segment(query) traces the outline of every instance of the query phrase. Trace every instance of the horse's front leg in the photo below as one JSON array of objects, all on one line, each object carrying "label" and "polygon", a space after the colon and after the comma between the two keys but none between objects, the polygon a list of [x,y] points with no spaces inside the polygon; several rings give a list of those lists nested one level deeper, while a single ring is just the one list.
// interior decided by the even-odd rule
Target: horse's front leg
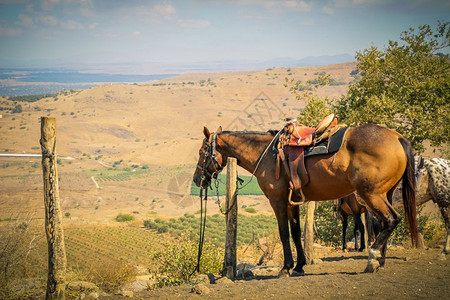
[{"label": "horse's front leg", "polygon": [[279,233],[283,248],[284,258],[284,263],[283,267],[279,273],[279,277],[286,277],[290,275],[290,271],[294,266],[294,262],[290,245],[289,236],[288,218],[287,207],[287,202],[284,209],[279,206],[283,206],[278,204],[278,208],[273,207],[277,218]]},{"label": "horse's front leg", "polygon": [[299,206],[289,206],[288,209],[289,219],[292,239],[296,248],[297,256],[297,263],[292,273],[293,276],[296,276],[304,274],[303,268],[306,264],[306,260],[304,252],[301,241],[301,231],[299,215]]},{"label": "horse's front leg", "polygon": [[450,204],[448,204],[445,206],[443,206],[447,203],[441,203],[439,202],[438,204],[446,227],[447,233],[447,235],[443,251],[444,254],[450,254]]}]

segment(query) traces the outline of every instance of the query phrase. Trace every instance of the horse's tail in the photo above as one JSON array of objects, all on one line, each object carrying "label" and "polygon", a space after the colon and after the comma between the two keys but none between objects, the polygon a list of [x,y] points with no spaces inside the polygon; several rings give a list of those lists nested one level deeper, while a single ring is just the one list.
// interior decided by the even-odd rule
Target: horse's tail
[{"label": "horse's tail", "polygon": [[406,168],[402,177],[402,195],[405,213],[408,221],[411,238],[412,243],[414,247],[417,247],[418,239],[418,226],[416,212],[416,191],[415,168],[415,163],[413,150],[411,144],[403,137],[399,139],[407,157],[407,163]]}]

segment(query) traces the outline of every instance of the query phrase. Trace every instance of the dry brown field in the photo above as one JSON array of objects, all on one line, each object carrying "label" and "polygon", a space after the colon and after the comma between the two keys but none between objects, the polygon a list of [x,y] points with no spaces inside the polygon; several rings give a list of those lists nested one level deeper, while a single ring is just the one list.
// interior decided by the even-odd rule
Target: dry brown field
[{"label": "dry brown field", "polygon": [[[348,63],[321,67],[277,68],[260,71],[185,74],[146,84],[105,84],[85,90],[67,91],[56,98],[49,98],[30,103],[22,102],[23,112],[18,114],[3,113],[0,122],[0,153],[40,153],[40,116],[57,117],[57,152],[61,159],[58,168],[61,188],[60,197],[64,211],[72,216],[66,221],[108,223],[119,213],[138,211],[143,218],[151,211],[166,215],[180,215],[198,210],[197,200],[188,196],[189,186],[196,162],[198,149],[203,137],[203,125],[213,130],[221,126],[226,130],[264,130],[281,128],[284,117],[297,115],[305,103],[296,99],[284,85],[286,78],[304,81],[316,78],[318,73],[325,72],[337,81],[347,83],[343,85],[320,87],[316,93],[321,97],[338,98],[345,92],[353,78],[349,74],[355,67],[355,63]],[[1,204],[0,219],[9,218],[11,213],[33,213],[38,217],[43,217],[40,158],[0,158],[0,178]],[[118,169],[135,167],[139,170],[146,166],[146,172],[123,176],[108,171],[115,163]]]},{"label": "dry brown field", "polygon": [[[143,220],[155,218],[167,219],[197,212],[199,208],[198,197],[190,195],[190,186],[205,125],[213,131],[220,126],[225,130],[254,130],[263,131],[282,128],[285,117],[296,116],[305,105],[305,101],[297,100],[284,85],[287,78],[305,82],[324,72],[343,85],[318,87],[314,94],[336,100],[347,91],[349,83],[354,79],[349,73],[356,68],[355,62],[321,67],[278,68],[256,71],[185,74],[146,84],[106,84],[83,90],[67,91],[56,98],[48,98],[30,103],[22,102],[23,112],[14,114],[2,111],[0,122],[0,153],[40,153],[40,116],[56,116],[58,166],[63,223],[66,232],[69,266],[93,264],[98,258],[116,257],[144,268],[151,264],[151,256],[155,250],[147,245],[160,238],[142,228]],[[44,214],[42,172],[39,158],[22,158],[0,157],[0,218],[5,224],[7,219],[31,215],[42,229]],[[325,283],[329,286],[320,296],[333,299],[332,286],[350,284],[338,297],[350,293],[354,284],[349,282],[352,276],[367,285],[373,278],[359,273],[363,268],[363,260],[346,253],[340,260],[341,254],[324,253],[330,261],[319,266],[308,268],[306,272],[320,276],[324,283],[317,282],[316,288],[321,289]],[[229,295],[220,288],[213,295],[219,299],[234,298],[271,298],[293,284],[308,285],[313,276],[305,277],[306,283],[300,283],[301,279],[285,279],[278,289],[262,294],[239,294],[242,290],[267,289],[275,285],[271,274],[247,286],[245,282],[239,283]],[[239,205],[256,207],[258,213],[271,214],[271,207],[264,196],[239,196]],[[391,281],[390,273],[405,265],[403,258],[407,256],[419,261],[414,254],[396,252],[391,260],[381,277]],[[184,288],[140,295],[145,298],[184,298],[194,295],[186,294]],[[425,252],[427,261],[419,265],[422,269],[430,261],[430,273],[441,269],[448,271],[448,263],[436,261],[437,251]],[[430,285],[423,288],[431,298],[441,294],[432,288],[441,286],[441,279],[448,283],[448,275],[429,277]],[[115,218],[119,213],[132,214],[136,220],[127,225],[117,224]],[[393,296],[422,298],[419,289],[410,294],[404,294],[405,289]],[[377,299],[377,292],[366,291],[354,294],[353,299],[369,295]],[[35,264],[45,268],[45,256],[35,255]],[[403,283],[408,282],[407,273],[415,270],[413,266],[401,272]],[[10,107],[15,104],[6,99],[1,99],[1,105]],[[218,213],[219,207],[210,204],[210,214]],[[45,249],[45,241],[40,239],[38,249]],[[286,298],[296,298],[297,293],[289,292]],[[436,215],[436,208],[432,205],[427,210]],[[302,296],[313,296],[312,289]],[[379,293],[381,299],[388,294]],[[161,242],[154,242],[157,249]]]}]

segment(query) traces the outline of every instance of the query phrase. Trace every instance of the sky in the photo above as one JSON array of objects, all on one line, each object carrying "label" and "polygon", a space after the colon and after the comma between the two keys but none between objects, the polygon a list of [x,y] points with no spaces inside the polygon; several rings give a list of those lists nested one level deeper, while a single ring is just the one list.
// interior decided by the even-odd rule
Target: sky
[{"label": "sky", "polygon": [[450,0],[304,0],[300,1],[206,0],[159,1],[129,0],[0,0],[0,67],[13,66],[99,63],[104,64],[150,62],[161,63],[192,63],[212,61],[261,61],[283,58],[299,59],[309,56],[352,54],[374,46],[382,48],[391,40],[399,40],[401,32],[411,27],[417,28],[420,24],[428,24],[435,28],[438,21],[450,21]]}]

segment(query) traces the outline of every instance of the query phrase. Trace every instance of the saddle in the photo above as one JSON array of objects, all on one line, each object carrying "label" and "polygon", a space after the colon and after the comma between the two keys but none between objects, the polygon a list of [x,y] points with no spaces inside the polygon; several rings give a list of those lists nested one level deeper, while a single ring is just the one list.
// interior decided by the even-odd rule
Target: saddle
[{"label": "saddle", "polygon": [[[277,149],[278,150],[277,159],[276,178],[279,179],[280,162],[282,162],[287,175],[289,178],[290,190],[288,202],[292,205],[300,205],[304,203],[305,199],[302,188],[309,183],[309,178],[304,159],[305,157],[305,148],[312,147],[317,143],[330,137],[342,127],[338,123],[338,117],[331,113],[321,121],[317,127],[313,128],[301,124],[295,119],[288,122],[283,129],[278,140]],[[294,202],[291,200],[293,191],[298,191],[302,200],[299,202]]]}]

